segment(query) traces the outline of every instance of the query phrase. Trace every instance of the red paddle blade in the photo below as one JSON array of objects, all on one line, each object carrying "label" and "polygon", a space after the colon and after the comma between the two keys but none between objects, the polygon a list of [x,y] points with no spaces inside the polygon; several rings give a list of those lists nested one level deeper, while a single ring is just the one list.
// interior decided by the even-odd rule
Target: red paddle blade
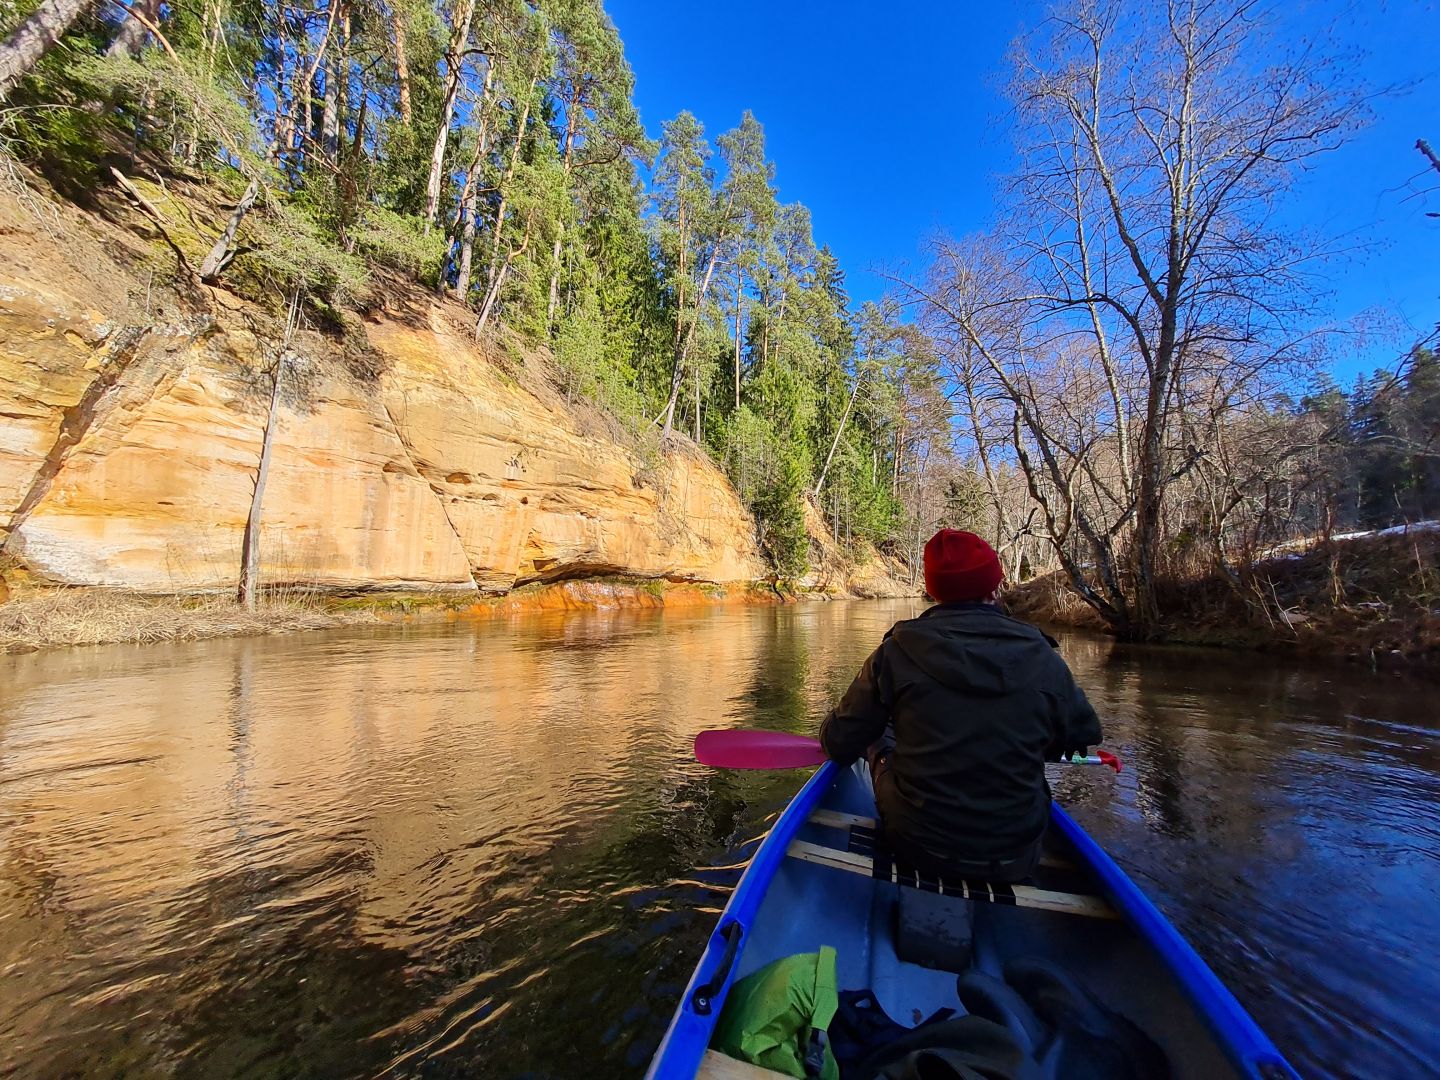
[{"label": "red paddle blade", "polygon": [[816,739],[780,732],[749,730],[706,730],[696,736],[694,746],[697,761],[710,767],[737,769],[784,769],[814,766],[826,761],[826,754]]}]

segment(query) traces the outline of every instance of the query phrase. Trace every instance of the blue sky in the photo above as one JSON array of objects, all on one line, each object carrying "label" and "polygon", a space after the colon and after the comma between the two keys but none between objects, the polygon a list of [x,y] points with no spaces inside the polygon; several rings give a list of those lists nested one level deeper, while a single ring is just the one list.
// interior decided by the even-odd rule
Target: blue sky
[{"label": "blue sky", "polygon": [[[751,108],[765,128],[782,200],[804,202],[812,211],[817,242],[830,244],[847,270],[849,291],[856,301],[878,297],[886,285],[873,269],[921,265],[923,241],[938,227],[964,233],[985,226],[993,213],[993,181],[1009,164],[1010,148],[1000,91],[1009,42],[1044,11],[1039,3],[860,3],[849,0],[728,0],[606,0],[636,74],[636,99],[648,132],[658,136],[661,123],[686,107],[700,118],[711,140]],[[1440,189],[1427,200],[1404,200],[1425,163],[1413,145],[1421,135],[1440,146],[1440,0],[1385,0],[1379,3],[1287,4],[1284,9],[1297,28],[1327,27],[1367,53],[1362,72],[1371,82],[1412,87],[1376,102],[1376,120],[1348,146],[1326,158],[1301,182],[1283,213],[1295,221],[1344,236],[1358,252],[1328,265],[1327,319],[1341,322],[1368,310],[1384,309],[1388,326],[1336,360],[1340,378],[1393,361],[1403,346],[1440,320],[1440,219],[1425,218],[1425,210],[1440,211]]]}]

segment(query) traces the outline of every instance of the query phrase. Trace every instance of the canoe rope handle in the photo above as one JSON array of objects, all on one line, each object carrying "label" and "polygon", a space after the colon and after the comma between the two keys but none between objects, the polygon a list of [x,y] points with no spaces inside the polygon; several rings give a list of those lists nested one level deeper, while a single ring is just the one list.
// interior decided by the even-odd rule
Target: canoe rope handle
[{"label": "canoe rope handle", "polygon": [[692,1006],[699,1015],[711,1014],[713,999],[723,988],[735,961],[743,931],[740,922],[732,921],[719,931],[726,943],[719,965],[709,981],[696,989],[692,997]]}]

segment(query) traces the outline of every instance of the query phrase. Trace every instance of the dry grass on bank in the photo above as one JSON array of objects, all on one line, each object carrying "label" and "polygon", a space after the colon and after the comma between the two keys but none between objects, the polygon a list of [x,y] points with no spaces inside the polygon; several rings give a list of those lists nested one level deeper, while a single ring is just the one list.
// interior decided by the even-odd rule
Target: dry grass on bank
[{"label": "dry grass on bank", "polygon": [[227,597],[155,597],[92,589],[54,589],[22,595],[0,605],[0,652],[26,651],[36,648],[123,642],[141,643],[266,634],[380,622],[380,616],[373,610],[327,610],[311,598],[282,597],[266,599],[251,612]]},{"label": "dry grass on bank", "polygon": [[1004,598],[1006,609],[1010,614],[1025,621],[1080,628],[1104,629],[1103,619],[1071,588],[1064,571],[1054,571],[1007,589]]}]

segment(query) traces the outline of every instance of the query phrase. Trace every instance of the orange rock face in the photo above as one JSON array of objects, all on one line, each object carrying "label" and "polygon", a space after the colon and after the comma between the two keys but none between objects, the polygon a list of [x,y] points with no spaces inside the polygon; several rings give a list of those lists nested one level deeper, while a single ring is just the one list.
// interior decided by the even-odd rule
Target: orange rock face
[{"label": "orange rock face", "polygon": [[[348,373],[335,342],[311,331],[297,337],[283,367],[270,470],[261,508],[261,580],[336,588],[429,588],[499,593],[524,583],[617,573],[682,581],[747,582],[766,576],[752,520],[720,471],[692,447],[647,461],[621,437],[545,388],[540,358],[501,364],[460,329],[461,311],[417,292],[403,315],[376,315],[365,326],[379,375],[367,381]],[[144,315],[119,285],[127,271],[109,262],[100,243],[67,259],[96,267],[89,277],[63,277],[34,262],[39,238],[0,228],[0,542],[12,563],[41,582],[118,587],[157,593],[234,588],[262,443],[279,345],[256,334],[265,319],[233,297],[213,293],[209,311]]]},{"label": "orange rock face", "polygon": [[495,617],[549,612],[588,611],[618,609],[688,608],[722,604],[772,604],[782,602],[775,590],[744,584],[720,590],[691,584],[665,584],[659,588],[613,581],[573,580],[547,585],[534,591],[526,590],[492,602],[478,603],[460,612],[458,617],[464,619],[486,619]]}]

